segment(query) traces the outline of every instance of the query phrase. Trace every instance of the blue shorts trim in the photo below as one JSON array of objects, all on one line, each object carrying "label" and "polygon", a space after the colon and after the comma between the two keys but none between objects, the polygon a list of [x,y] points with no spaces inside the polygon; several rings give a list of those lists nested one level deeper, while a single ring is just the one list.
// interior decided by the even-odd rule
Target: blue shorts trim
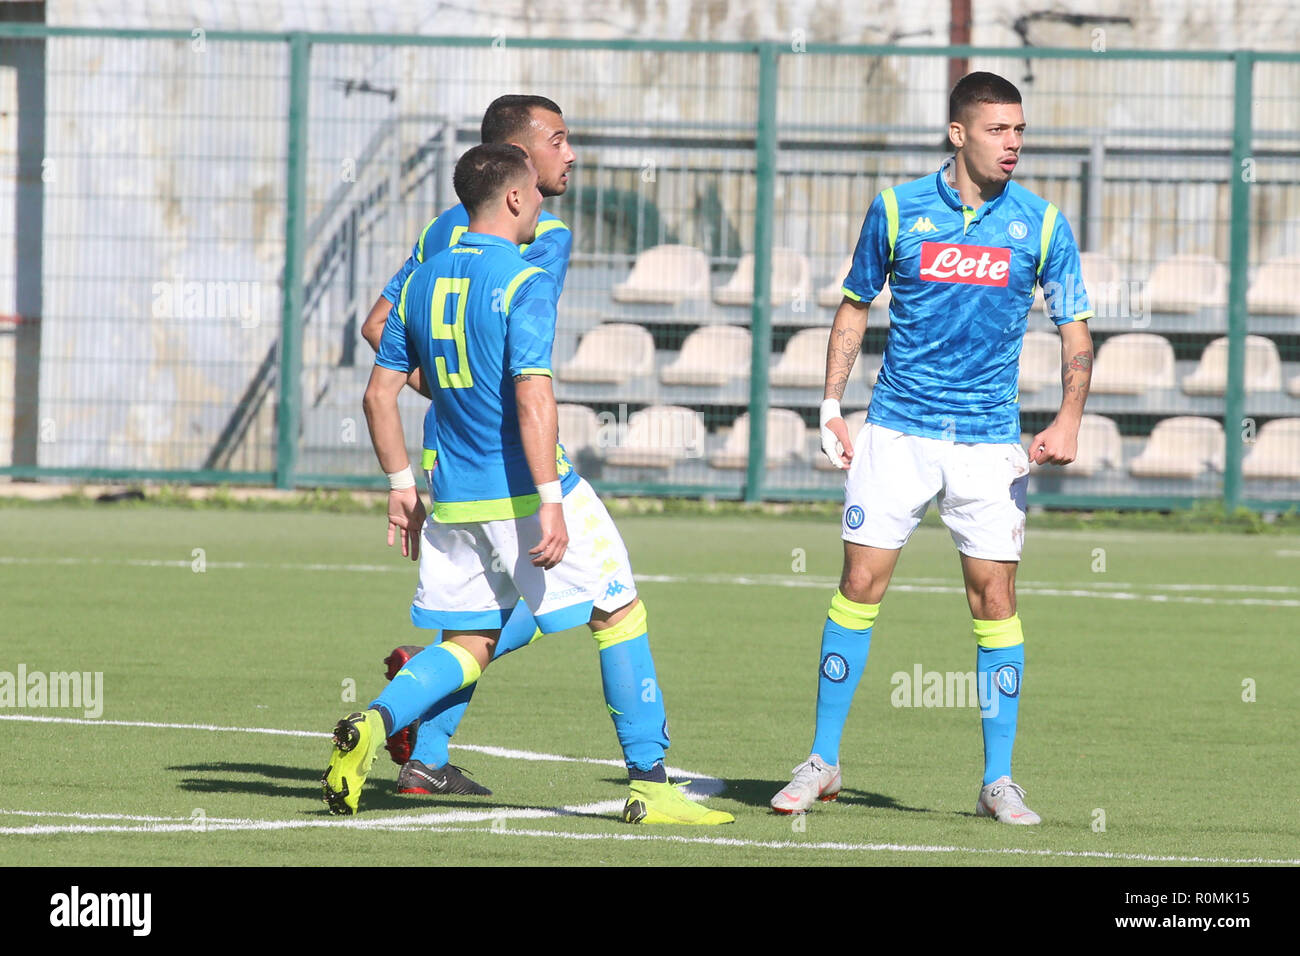
[{"label": "blue shorts trim", "polygon": [[551,611],[536,616],[537,625],[544,634],[552,634],[587,624],[591,617],[595,602],[589,600],[572,606]]},{"label": "blue shorts trim", "polygon": [[513,611],[514,607],[498,610],[472,611],[438,611],[413,605],[410,614],[412,623],[417,627],[428,629],[473,630],[501,629]]}]

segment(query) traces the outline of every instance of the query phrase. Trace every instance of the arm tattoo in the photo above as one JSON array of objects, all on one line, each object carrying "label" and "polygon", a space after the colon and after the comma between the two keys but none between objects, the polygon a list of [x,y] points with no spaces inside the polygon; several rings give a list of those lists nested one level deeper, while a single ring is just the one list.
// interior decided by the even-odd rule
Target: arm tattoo
[{"label": "arm tattoo", "polygon": [[1078,352],[1062,365],[1063,400],[1070,400],[1072,396],[1081,404],[1085,401],[1089,390],[1093,363],[1093,354],[1090,350]]},{"label": "arm tattoo", "polygon": [[525,382],[530,380],[532,376],[528,374],[515,375],[513,381],[516,383]]},{"label": "arm tattoo", "polygon": [[831,331],[827,365],[826,387],[827,395],[837,400],[841,399],[857,356],[861,348],[862,336],[856,329],[846,328]]}]

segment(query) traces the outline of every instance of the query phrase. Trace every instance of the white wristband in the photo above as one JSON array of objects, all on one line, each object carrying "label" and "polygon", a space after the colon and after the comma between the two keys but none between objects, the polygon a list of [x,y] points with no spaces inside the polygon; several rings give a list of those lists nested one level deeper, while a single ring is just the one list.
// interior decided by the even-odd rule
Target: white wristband
[{"label": "white wristband", "polygon": [[393,473],[386,473],[390,484],[390,489],[395,491],[410,488],[415,486],[415,479],[409,463],[405,468]]},{"label": "white wristband", "polygon": [[560,480],[554,480],[537,486],[539,496],[541,504],[547,504],[562,503],[563,497]]},{"label": "white wristband", "polygon": [[831,420],[837,418],[842,418],[842,415],[839,401],[835,399],[826,399],[821,402],[820,409],[819,424],[823,427]]}]

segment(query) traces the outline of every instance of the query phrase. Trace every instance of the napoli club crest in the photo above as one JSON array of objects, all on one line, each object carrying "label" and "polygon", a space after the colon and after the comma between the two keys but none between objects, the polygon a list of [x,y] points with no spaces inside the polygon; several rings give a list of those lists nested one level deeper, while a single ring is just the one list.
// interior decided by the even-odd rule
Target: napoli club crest
[{"label": "napoli club crest", "polygon": [[821,667],[822,674],[829,680],[836,683],[844,682],[848,675],[848,664],[841,655],[834,653],[828,653],[823,659]]},{"label": "napoli club crest", "polygon": [[1000,692],[1006,696],[1014,698],[1018,695],[1020,688],[1020,673],[1017,667],[1011,664],[1007,664],[998,668],[995,672],[995,679]]}]

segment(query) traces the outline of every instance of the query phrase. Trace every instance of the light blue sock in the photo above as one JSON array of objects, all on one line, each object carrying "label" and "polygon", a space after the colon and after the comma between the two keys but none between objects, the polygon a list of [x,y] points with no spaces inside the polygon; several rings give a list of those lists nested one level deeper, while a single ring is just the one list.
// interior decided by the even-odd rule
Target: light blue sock
[{"label": "light blue sock", "polygon": [[663,697],[657,681],[649,643],[645,606],[639,602],[629,614],[615,626],[593,634],[598,643],[604,693],[629,772],[649,772],[663,761],[669,742]]},{"label": "light blue sock", "polygon": [[445,642],[425,649],[408,660],[370,706],[386,714],[386,723],[389,728],[404,728],[433,703],[475,682],[481,674],[480,667],[468,650],[454,643]]},{"label": "light blue sock", "polygon": [[830,765],[838,765],[841,739],[854,694],[866,665],[872,630],[880,607],[849,601],[838,589],[832,599],[828,617],[823,629],[819,670],[815,736],[811,752]]},{"label": "light blue sock", "polygon": [[979,690],[985,766],[983,780],[984,786],[1004,776],[1011,776],[1012,753],[1017,729],[1018,709],[1025,659],[1022,626],[1016,614],[1011,618],[999,621],[974,621],[975,634],[979,642],[977,654],[977,686]]},{"label": "light blue sock", "polygon": [[[416,744],[412,752],[412,758],[434,768],[444,767],[449,761],[449,741],[456,732],[476,687],[474,683],[438,701],[423,714],[416,736]],[[492,660],[494,661],[516,649],[527,645],[540,636],[533,616],[524,602],[519,601],[501,632]]]}]

